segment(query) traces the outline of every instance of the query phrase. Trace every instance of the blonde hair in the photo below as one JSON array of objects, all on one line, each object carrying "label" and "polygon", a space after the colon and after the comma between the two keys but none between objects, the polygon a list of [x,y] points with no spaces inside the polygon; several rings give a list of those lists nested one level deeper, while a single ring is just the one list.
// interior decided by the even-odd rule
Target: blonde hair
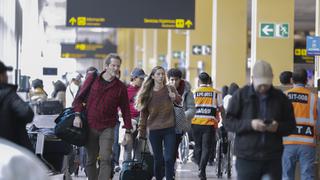
[{"label": "blonde hair", "polygon": [[[146,108],[152,97],[153,88],[155,84],[154,81],[155,80],[151,77],[157,72],[155,71],[162,69],[165,73],[165,69],[161,66],[157,66],[153,68],[151,72],[147,78],[143,83],[142,86],[137,94],[137,97],[135,103],[135,108],[139,111],[141,111]],[[164,76],[164,86],[166,83],[166,76]]]}]

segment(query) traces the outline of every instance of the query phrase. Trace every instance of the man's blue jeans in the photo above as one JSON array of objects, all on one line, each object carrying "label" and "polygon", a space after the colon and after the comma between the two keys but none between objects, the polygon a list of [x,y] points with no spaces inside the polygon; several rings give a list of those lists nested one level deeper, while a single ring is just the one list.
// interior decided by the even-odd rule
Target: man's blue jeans
[{"label": "man's blue jeans", "polygon": [[300,166],[300,172],[301,180],[314,180],[315,166],[315,161],[316,151],[315,147],[310,146],[306,145],[284,145],[284,150],[282,158],[283,173],[282,174],[283,178],[281,179],[286,180],[294,180],[296,164],[299,160]]},{"label": "man's blue jeans", "polygon": [[[167,128],[163,129],[155,130],[150,130],[149,137],[150,142],[152,147],[154,159],[154,172],[156,179],[157,180],[161,180],[163,176],[163,168],[165,165],[165,174],[166,180],[172,180],[174,176],[174,173],[175,153],[176,137],[175,128]],[[163,143],[164,145],[164,158],[163,155]]]}]

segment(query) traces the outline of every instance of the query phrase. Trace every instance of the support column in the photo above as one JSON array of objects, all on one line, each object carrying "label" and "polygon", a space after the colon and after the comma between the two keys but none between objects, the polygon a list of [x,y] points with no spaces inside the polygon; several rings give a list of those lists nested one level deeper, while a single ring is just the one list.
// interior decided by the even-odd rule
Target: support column
[{"label": "support column", "polygon": [[168,61],[167,57],[168,51],[168,30],[157,30],[157,65],[163,66],[166,69],[168,69]]},{"label": "support column", "polygon": [[270,63],[273,69],[274,77],[274,85],[280,85],[279,74],[283,71],[287,70],[292,71],[293,69],[293,57],[294,35],[294,1],[290,0],[284,0],[280,1],[276,0],[252,0],[252,21],[251,62],[251,70],[256,60],[264,60]]},{"label": "support column", "polygon": [[247,48],[247,0],[222,0],[224,1],[217,0],[213,0],[212,38],[212,56],[211,73],[213,80],[213,86],[219,88],[220,88],[224,85],[228,85],[233,81],[241,86],[246,83],[246,70]]},{"label": "support column", "polygon": [[143,51],[143,30],[141,29],[135,29],[134,32],[134,66],[137,67],[142,68]]},{"label": "support column", "polygon": [[172,30],[172,42],[171,61],[171,68],[178,68],[185,67],[185,60],[186,42],[186,31],[184,30]]},{"label": "support column", "polygon": [[156,47],[156,43],[154,43],[154,40],[158,39],[155,36],[155,30],[151,29],[144,29],[143,32],[143,59],[142,68],[149,73],[156,64],[156,59],[154,59],[154,53],[156,53]]},{"label": "support column", "polygon": [[134,30],[132,29],[118,29],[118,53],[122,59],[122,63],[121,68],[122,69],[121,78],[122,79],[126,80],[128,83],[130,80],[130,74],[134,66],[134,60],[133,62],[134,56]]},{"label": "support column", "polygon": [[[204,71],[211,75],[211,56],[207,55],[197,54],[193,53],[193,46],[211,45],[212,37],[212,16],[210,16],[212,13],[212,1],[206,0],[196,0],[195,9],[196,14],[195,15],[195,29],[190,31],[190,37],[186,39],[189,40],[189,48],[190,46],[189,57],[189,69],[186,70],[189,71],[189,80],[193,88],[197,87],[198,74]],[[200,48],[199,52],[202,52]]]}]

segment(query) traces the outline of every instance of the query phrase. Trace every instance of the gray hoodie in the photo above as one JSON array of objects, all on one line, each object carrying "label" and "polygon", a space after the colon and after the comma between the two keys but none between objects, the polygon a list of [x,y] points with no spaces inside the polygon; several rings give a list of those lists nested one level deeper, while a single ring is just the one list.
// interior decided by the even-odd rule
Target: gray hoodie
[{"label": "gray hoodie", "polygon": [[193,94],[191,90],[191,86],[189,82],[185,81],[185,85],[184,92],[182,96],[182,98],[183,106],[185,110],[185,114],[188,121],[191,125],[192,118],[194,117],[196,110],[195,105],[194,98]]}]

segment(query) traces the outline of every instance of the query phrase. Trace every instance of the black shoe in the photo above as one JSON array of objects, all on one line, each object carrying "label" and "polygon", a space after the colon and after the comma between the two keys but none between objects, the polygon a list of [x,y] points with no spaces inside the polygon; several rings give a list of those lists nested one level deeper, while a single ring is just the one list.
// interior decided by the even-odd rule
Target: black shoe
[{"label": "black shoe", "polygon": [[198,174],[198,176],[200,179],[201,180],[206,180],[207,178],[206,179],[206,175],[205,171],[201,171],[201,169]]}]

